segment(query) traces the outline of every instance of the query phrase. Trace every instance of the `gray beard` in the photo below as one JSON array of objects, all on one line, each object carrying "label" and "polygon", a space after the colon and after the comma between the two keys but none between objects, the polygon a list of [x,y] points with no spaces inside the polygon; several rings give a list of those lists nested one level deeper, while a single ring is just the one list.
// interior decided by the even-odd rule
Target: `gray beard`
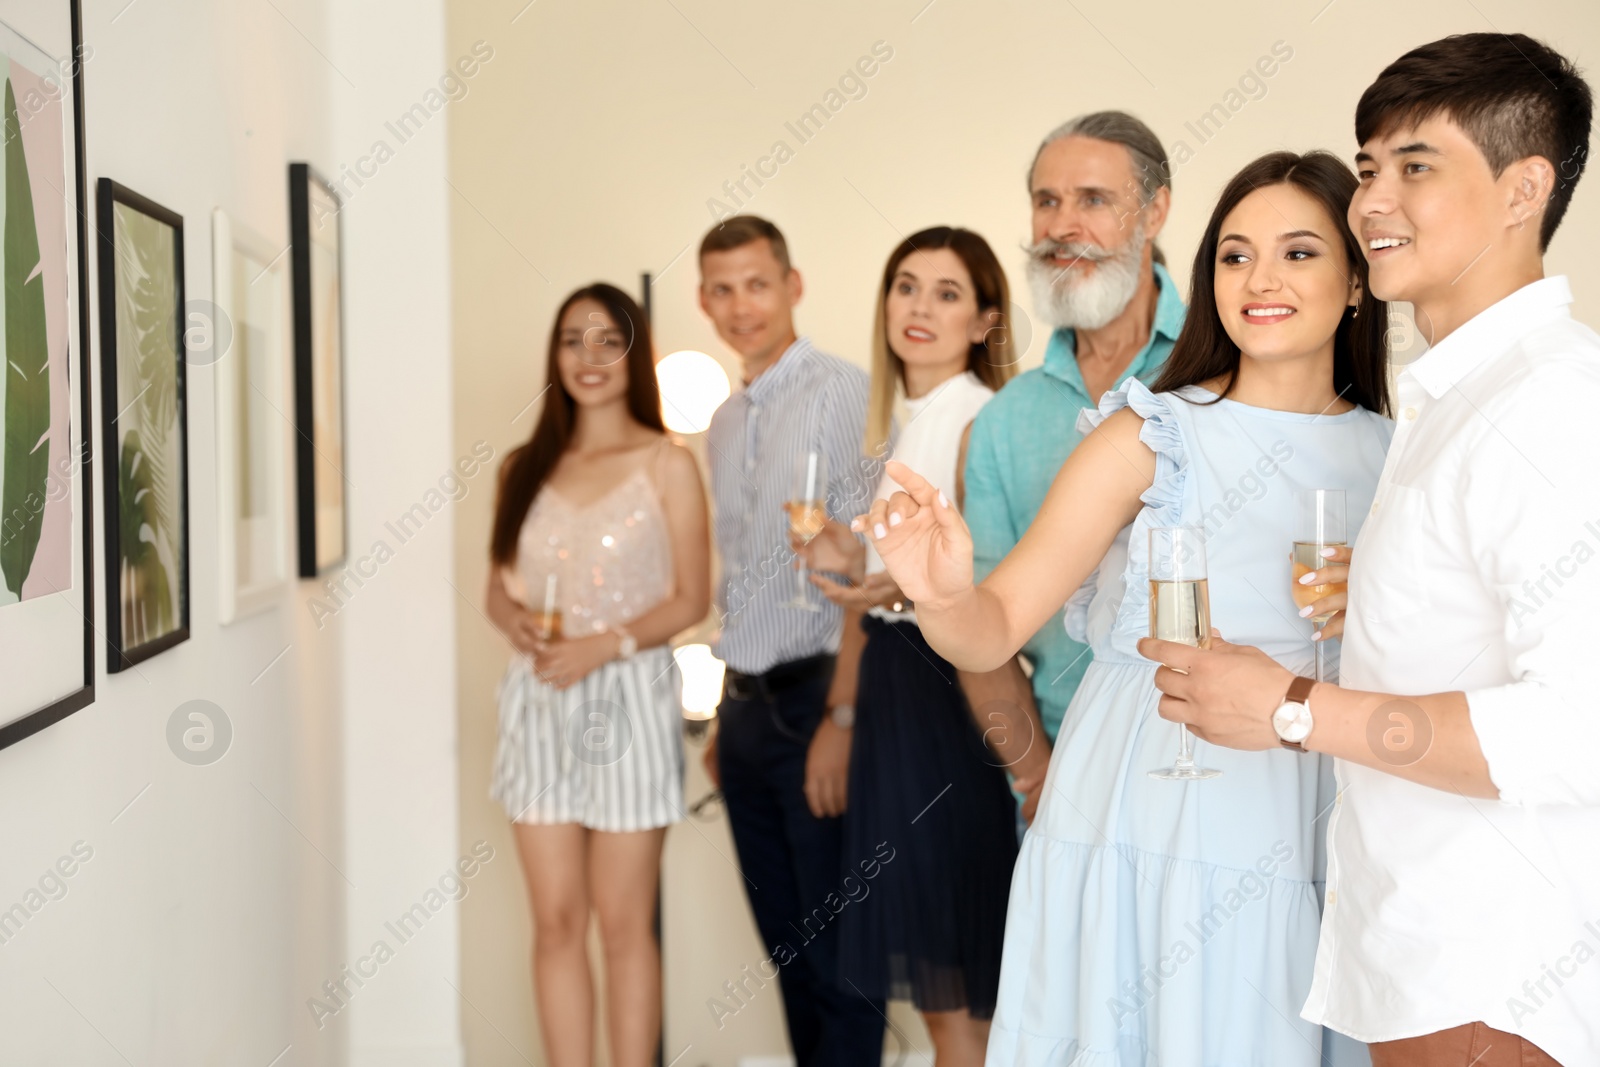
[{"label": "gray beard", "polygon": [[[1130,239],[1122,246],[1108,252],[1091,246],[1061,245],[1047,238],[1028,248],[1027,274],[1036,313],[1055,328],[1100,329],[1116,319],[1128,305],[1138,289],[1145,235],[1142,223],[1136,223]],[[1096,263],[1092,276],[1079,279],[1055,262],[1053,254],[1058,247]]]}]

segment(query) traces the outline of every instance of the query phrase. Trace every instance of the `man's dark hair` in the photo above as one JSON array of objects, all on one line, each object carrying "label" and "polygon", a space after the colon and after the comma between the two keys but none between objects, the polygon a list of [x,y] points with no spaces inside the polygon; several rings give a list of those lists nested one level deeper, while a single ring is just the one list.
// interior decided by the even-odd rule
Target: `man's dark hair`
[{"label": "man's dark hair", "polygon": [[786,242],[780,230],[770,221],[755,215],[741,214],[729,217],[713,228],[705,235],[699,249],[699,256],[702,260],[707,253],[732,250],[758,240],[767,239],[774,256],[786,275],[792,269]]},{"label": "man's dark hair", "polygon": [[1512,162],[1541,155],[1555,168],[1555,182],[1540,226],[1540,247],[1543,252],[1561,220],[1586,163],[1593,108],[1593,92],[1572,63],[1544,43],[1522,34],[1476,33],[1449,36],[1414,49],[1387,66],[1363,94],[1356,109],[1355,126],[1358,145],[1442,114],[1459,126],[1483,154],[1497,179]]}]

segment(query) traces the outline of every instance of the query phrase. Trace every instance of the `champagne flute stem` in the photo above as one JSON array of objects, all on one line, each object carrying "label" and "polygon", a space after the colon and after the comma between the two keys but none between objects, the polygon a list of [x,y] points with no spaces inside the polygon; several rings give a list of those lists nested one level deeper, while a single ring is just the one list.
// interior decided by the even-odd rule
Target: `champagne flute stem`
[{"label": "champagne flute stem", "polygon": [[808,569],[803,561],[796,571],[797,576],[796,597],[798,601],[802,601],[806,600],[806,596],[808,584]]},{"label": "champagne flute stem", "polygon": [[1187,764],[1192,762],[1191,743],[1191,736],[1186,724],[1180,724],[1180,748],[1179,763]]}]

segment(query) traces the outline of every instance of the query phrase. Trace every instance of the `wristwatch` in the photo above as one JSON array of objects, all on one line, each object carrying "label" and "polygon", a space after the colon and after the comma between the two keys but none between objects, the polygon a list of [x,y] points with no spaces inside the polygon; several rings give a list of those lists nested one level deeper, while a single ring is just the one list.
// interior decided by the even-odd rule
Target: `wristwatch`
[{"label": "wristwatch", "polygon": [[1272,715],[1272,724],[1283,746],[1302,752],[1307,752],[1303,743],[1313,730],[1313,718],[1309,703],[1309,696],[1315,684],[1315,679],[1301,676],[1295,678],[1288,688],[1284,700]]},{"label": "wristwatch", "polygon": [[829,716],[835,726],[842,729],[852,729],[855,721],[855,710],[852,704],[839,704],[829,709]]},{"label": "wristwatch", "polygon": [[617,656],[620,659],[625,659],[634,655],[637,650],[637,639],[626,630],[620,627],[611,627],[612,632],[616,633],[620,639]]}]

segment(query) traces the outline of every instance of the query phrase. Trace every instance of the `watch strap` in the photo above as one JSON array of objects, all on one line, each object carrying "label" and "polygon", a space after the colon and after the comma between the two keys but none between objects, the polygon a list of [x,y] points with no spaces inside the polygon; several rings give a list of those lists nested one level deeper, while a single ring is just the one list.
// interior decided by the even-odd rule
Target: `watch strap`
[{"label": "watch strap", "polygon": [[1316,682],[1314,678],[1302,676],[1297,676],[1291,683],[1286,692],[1285,701],[1308,704],[1310,694]]}]

